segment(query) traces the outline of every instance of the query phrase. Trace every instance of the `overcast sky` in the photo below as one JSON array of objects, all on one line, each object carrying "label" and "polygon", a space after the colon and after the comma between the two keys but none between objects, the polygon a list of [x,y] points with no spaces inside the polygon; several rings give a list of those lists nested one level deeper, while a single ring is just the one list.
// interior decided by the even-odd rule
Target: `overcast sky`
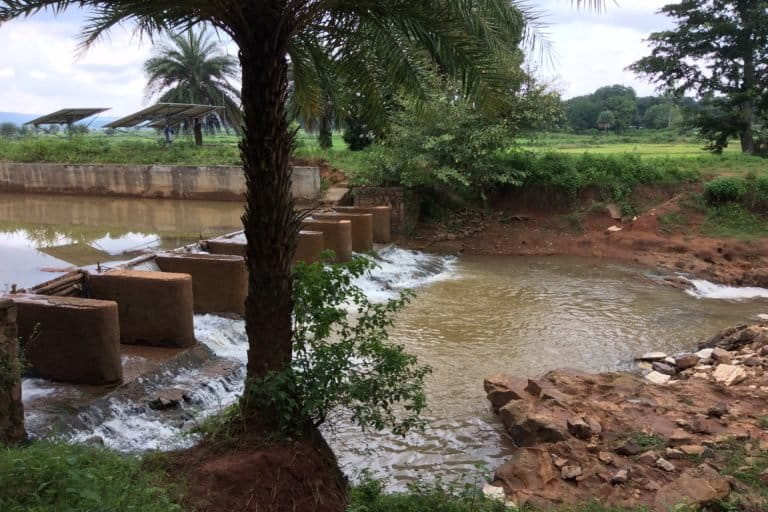
[{"label": "overcast sky", "polygon": [[[113,107],[108,116],[128,114],[147,105],[144,93],[145,80],[141,65],[151,53],[151,46],[133,36],[129,29],[118,29],[82,56],[77,55],[77,35],[84,18],[76,10],[56,17],[44,12],[31,18],[12,21],[0,26],[0,111],[40,114],[66,107]],[[569,0],[531,0],[525,3],[533,5],[542,12],[542,21],[548,25],[542,29],[549,44],[551,60],[534,58],[539,74],[555,84],[565,97],[587,94],[599,87],[616,83],[635,87],[640,95],[653,94],[652,86],[636,78],[623,68],[649,52],[642,40],[651,32],[668,28],[669,21],[655,12],[670,0],[618,0],[619,6],[610,4],[607,12],[601,14],[574,11]]]}]

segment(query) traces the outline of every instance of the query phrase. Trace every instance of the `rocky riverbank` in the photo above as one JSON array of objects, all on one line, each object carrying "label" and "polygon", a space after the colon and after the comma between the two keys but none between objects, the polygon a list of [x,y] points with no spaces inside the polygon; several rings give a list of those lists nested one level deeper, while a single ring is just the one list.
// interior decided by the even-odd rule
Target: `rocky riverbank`
[{"label": "rocky riverbank", "polygon": [[768,510],[768,331],[768,323],[731,328],[700,344],[694,352],[669,356],[657,353],[644,355],[636,373],[587,374],[568,370],[553,371],[538,380],[527,380],[505,375],[494,375],[485,379],[485,388],[494,411],[498,413],[510,438],[519,447],[509,460],[495,471],[493,484],[485,490],[517,505],[528,504],[547,510],[560,505],[598,501],[604,505],[645,506],[657,511],[666,512],[682,504],[697,509],[728,503],[731,511],[762,512]]}]

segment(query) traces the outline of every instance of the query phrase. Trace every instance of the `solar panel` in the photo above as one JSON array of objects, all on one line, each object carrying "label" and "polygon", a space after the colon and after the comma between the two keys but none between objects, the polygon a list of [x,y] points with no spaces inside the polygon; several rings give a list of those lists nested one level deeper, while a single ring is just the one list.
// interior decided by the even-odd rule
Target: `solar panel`
[{"label": "solar panel", "polygon": [[92,116],[110,110],[107,108],[74,108],[72,109],[63,109],[58,111],[41,117],[25,123],[37,126],[45,124],[72,124]]},{"label": "solar panel", "polygon": [[148,126],[158,128],[177,125],[186,120],[201,118],[217,110],[224,109],[222,107],[207,105],[184,104],[170,103],[159,103],[113,122],[104,126],[107,128],[130,128],[139,126],[146,123]]}]

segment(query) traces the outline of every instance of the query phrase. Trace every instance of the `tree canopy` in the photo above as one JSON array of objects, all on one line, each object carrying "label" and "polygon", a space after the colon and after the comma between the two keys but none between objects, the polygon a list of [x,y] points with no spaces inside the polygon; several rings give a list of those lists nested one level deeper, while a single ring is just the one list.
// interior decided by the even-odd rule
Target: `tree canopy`
[{"label": "tree canopy", "polygon": [[676,26],[671,30],[653,33],[648,40],[652,48],[651,55],[636,62],[630,68],[678,96],[691,92],[702,98],[707,107],[699,112],[695,123],[710,141],[710,149],[721,152],[731,137],[738,136],[744,153],[765,153],[768,149],[768,138],[759,126],[768,120],[768,0],[684,0],[664,6],[660,11],[674,20]]}]

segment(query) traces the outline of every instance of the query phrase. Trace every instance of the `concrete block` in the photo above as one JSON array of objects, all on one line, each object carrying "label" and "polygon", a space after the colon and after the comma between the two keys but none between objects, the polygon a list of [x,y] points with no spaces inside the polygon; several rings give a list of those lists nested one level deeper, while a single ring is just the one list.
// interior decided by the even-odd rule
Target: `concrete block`
[{"label": "concrete block", "polygon": [[220,238],[218,239],[214,239],[207,242],[208,251],[212,254],[231,255],[245,257],[246,247],[246,242]]},{"label": "concrete block", "polygon": [[373,233],[373,215],[366,213],[334,213],[326,214],[318,213],[311,216],[317,220],[347,220],[351,222],[352,249],[356,252],[364,253],[373,251],[374,236]]},{"label": "concrete block", "polygon": [[118,302],[121,342],[127,344],[141,344],[164,347],[186,347],[195,345],[193,301],[193,285],[191,276],[187,274],[120,270],[101,274],[92,274],[88,276],[92,298]]},{"label": "concrete block", "polygon": [[297,238],[297,243],[296,252],[294,258],[294,263],[301,261],[308,263],[313,263],[319,260],[321,254],[324,249],[324,236],[322,232],[318,231],[299,231]]},{"label": "concrete block", "polygon": [[98,385],[119,384],[122,380],[122,370],[120,352],[120,335],[117,302],[67,297],[57,297],[37,295],[13,295],[13,299],[17,306],[19,335],[25,350],[25,356],[31,375],[55,381],[79,384]]},{"label": "concrete block", "polygon": [[323,232],[324,249],[334,251],[337,262],[346,262],[352,259],[352,245],[351,222],[347,220],[304,220],[302,223],[302,230]]},{"label": "concrete block", "polygon": [[373,222],[374,242],[379,243],[390,243],[391,239],[391,230],[392,206],[386,206],[364,207],[352,206],[354,207],[334,207],[334,210],[340,213],[352,214],[355,213],[369,213],[373,215]]},{"label": "concrete block", "polygon": [[16,306],[12,300],[0,297],[0,372],[4,372],[0,376],[0,404],[0,446],[11,445],[24,441],[26,437],[24,422],[24,410],[21,393],[21,365],[19,359],[19,348],[16,329]]},{"label": "concrete block", "polygon": [[175,254],[167,253],[156,256],[156,261],[160,269],[164,272],[189,274],[192,278],[194,309],[194,313],[229,314],[245,315],[245,299],[247,295],[247,272],[244,260],[241,256],[205,254]]}]

